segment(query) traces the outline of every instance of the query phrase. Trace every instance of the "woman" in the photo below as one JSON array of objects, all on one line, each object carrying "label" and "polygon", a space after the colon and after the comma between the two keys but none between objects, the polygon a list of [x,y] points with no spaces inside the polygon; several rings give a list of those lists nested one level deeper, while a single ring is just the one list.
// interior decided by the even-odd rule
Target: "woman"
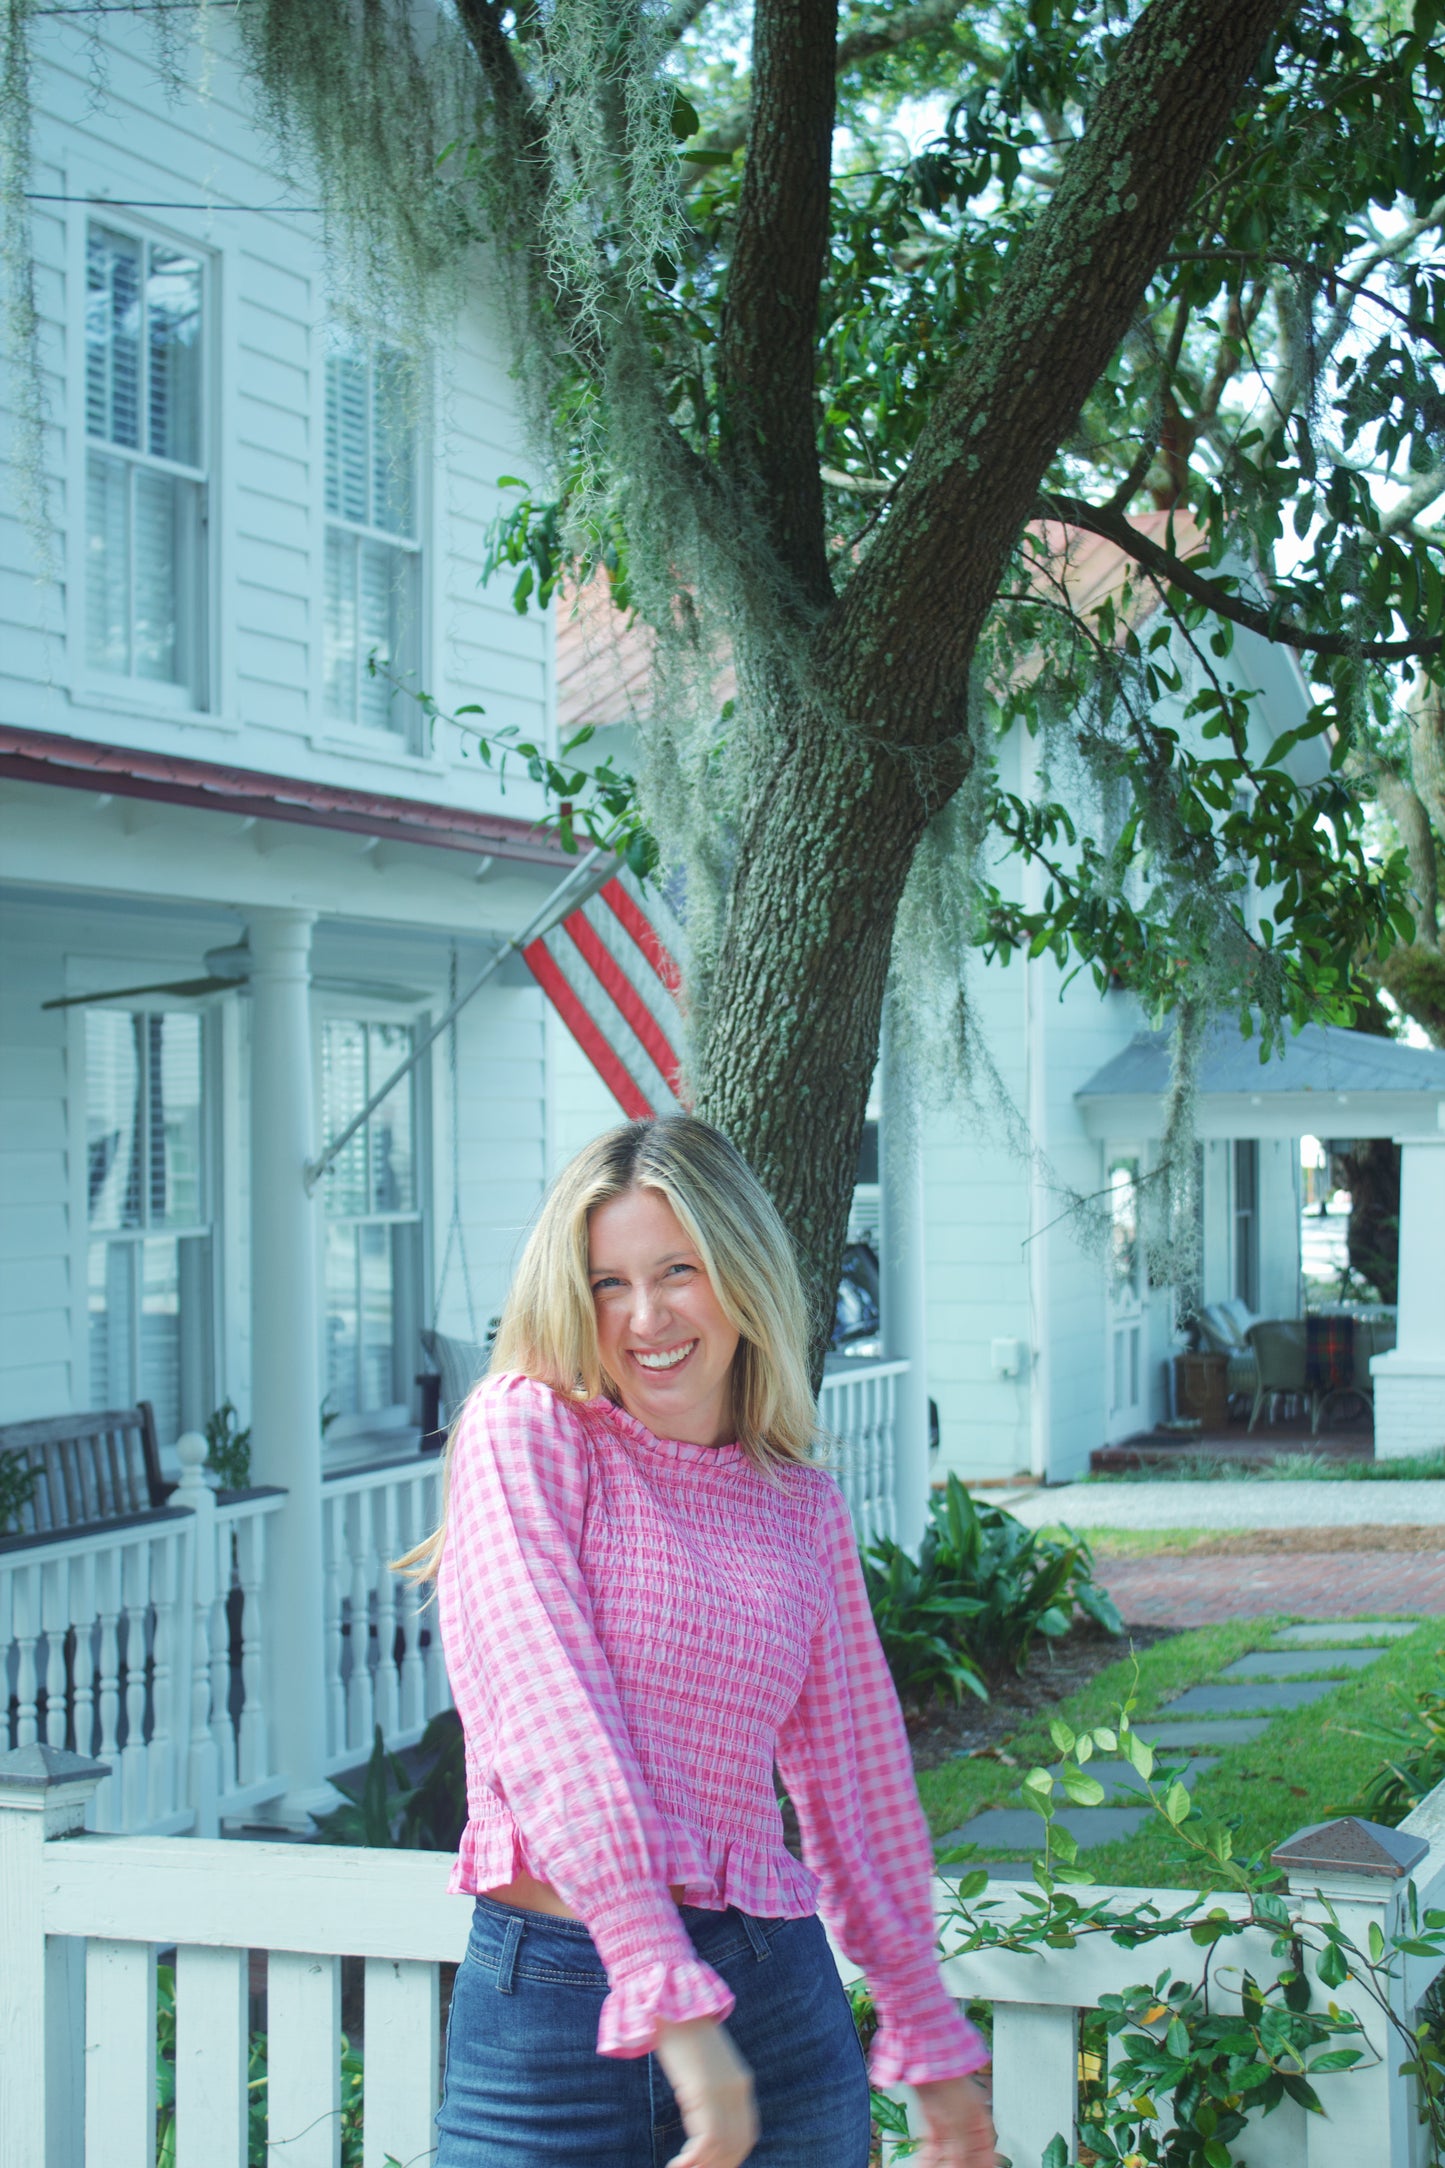
[{"label": "woman", "polygon": [[[834,1479],[811,1462],[815,1417],[805,1362],[805,1308],[792,1250],[777,1213],[736,1151],[707,1124],[682,1116],[622,1126],[588,1146],[557,1179],[524,1251],[485,1380],[469,1398],[452,1436],[444,1526],[407,1564],[436,1579],[443,1646],[466,1737],[469,1815],[451,1888],[477,1895],[471,1941],[452,1998],[438,2168],[867,2168],[868,2077],[818,1910],[871,1981],[881,2020],[872,2058],[875,2081],[915,2085],[927,2127],[924,2168],[993,2168],[993,2131],[971,2076],[987,2053],[944,1989],[934,1953],[929,1847],[896,1698],[873,1630],[847,1510]],[[799,1815],[806,1867],[786,1851],[773,1780],[775,1762]]]}]

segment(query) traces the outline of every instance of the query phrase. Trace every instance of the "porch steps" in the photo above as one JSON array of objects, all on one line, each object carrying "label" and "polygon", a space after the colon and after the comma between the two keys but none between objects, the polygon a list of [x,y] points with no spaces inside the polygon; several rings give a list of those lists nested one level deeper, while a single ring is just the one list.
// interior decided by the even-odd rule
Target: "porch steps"
[{"label": "porch steps", "polygon": [[[1327,1696],[1344,1680],[1378,1660],[1386,1643],[1415,1630],[1411,1623],[1350,1620],[1284,1628],[1266,1646],[1225,1666],[1216,1680],[1184,1691],[1165,1706],[1185,1721],[1147,1721],[1138,1725],[1139,1736],[1166,1758],[1178,1751],[1184,1755],[1180,1778],[1188,1786],[1218,1761],[1217,1750],[1250,1741],[1265,1732],[1274,1718]],[[1155,1811],[1148,1805],[1128,1805],[1128,1796],[1143,1789],[1137,1773],[1123,1758],[1090,1762],[1088,1769],[1105,1786],[1105,1800],[1093,1807],[1058,1805],[1053,1818],[1084,1850],[1131,1836]],[[986,1809],[940,1840],[942,1850],[966,1844],[990,1850],[1017,1847],[1036,1853],[1041,1832],[1040,1818],[1026,1807]],[[1011,1881],[1030,1877],[1031,1859],[986,1861],[990,1878]],[[941,1871],[960,1876],[970,1868],[961,1862]],[[1299,1676],[1322,1671],[1333,1675],[1325,1678]]]}]

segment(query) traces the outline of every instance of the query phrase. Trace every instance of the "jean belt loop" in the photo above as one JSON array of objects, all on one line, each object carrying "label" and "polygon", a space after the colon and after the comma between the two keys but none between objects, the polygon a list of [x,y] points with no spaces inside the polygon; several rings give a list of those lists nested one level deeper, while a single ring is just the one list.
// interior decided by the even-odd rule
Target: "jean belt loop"
[{"label": "jean belt loop", "polygon": [[497,1972],[497,1988],[501,1993],[512,1994],[515,1965],[524,1930],[524,1921],[515,1917],[509,1917],[505,1922],[502,1947]]},{"label": "jean belt loop", "polygon": [[738,1915],[754,1955],[759,1962],[769,1958],[772,1954],[770,1945],[758,1920],[747,1912],[740,1910]]}]

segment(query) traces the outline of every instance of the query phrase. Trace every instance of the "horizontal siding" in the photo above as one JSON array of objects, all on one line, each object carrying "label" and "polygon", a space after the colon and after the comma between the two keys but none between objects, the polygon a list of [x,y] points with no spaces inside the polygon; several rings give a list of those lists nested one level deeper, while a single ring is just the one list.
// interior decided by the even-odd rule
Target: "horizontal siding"
[{"label": "horizontal siding", "polygon": [[[203,38],[176,37],[182,81],[207,86],[165,96],[145,22],[113,16],[95,24],[96,44],[50,18],[36,26],[36,186],[56,192],[94,188],[113,198],[119,224],[127,197],[216,202],[214,210],[136,212],[135,223],[206,251],[214,267],[212,327],[219,343],[210,534],[218,557],[216,698],[224,742],[208,744],[171,710],[140,711],[78,681],[65,701],[80,655],[38,628],[64,626],[64,595],[33,588],[33,543],[13,520],[0,525],[0,717],[163,752],[179,751],[316,779],[528,817],[539,808],[536,787],[523,783],[503,797],[496,777],[444,732],[437,761],[411,767],[346,740],[315,711],[321,615],[320,371],[327,285],[318,221],[302,216],[233,215],[225,205],[288,201],[272,142],[256,124],[230,17],[210,11]],[[435,651],[422,657],[421,680],[444,706],[481,700],[492,721],[546,736],[548,627],[543,618],[521,619],[476,584],[486,526],[498,502],[496,475],[525,465],[501,328],[479,298],[463,308],[454,335],[445,336],[431,443],[431,530],[424,536]],[[85,208],[37,210],[33,220],[51,419],[45,454],[63,519],[74,516],[85,448],[68,437],[81,352],[80,295],[70,290]],[[0,384],[0,461],[4,456],[6,387]],[[290,201],[314,200],[304,175]]]}]

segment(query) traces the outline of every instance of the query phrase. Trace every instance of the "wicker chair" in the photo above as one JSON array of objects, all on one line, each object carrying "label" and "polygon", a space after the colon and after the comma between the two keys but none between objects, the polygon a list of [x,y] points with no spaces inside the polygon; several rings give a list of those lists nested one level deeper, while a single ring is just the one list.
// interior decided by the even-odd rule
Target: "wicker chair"
[{"label": "wicker chair", "polygon": [[1317,1397],[1307,1385],[1307,1328],[1304,1319],[1255,1321],[1249,1328],[1248,1338],[1257,1368],[1257,1380],[1247,1429],[1253,1432],[1265,1402],[1282,1395],[1309,1399],[1313,1417]]},{"label": "wicker chair", "polygon": [[1246,1306],[1236,1301],[1206,1306],[1199,1314],[1198,1325],[1201,1338],[1209,1351],[1225,1354],[1227,1361],[1226,1392],[1231,1398],[1238,1395],[1253,1397],[1257,1393],[1259,1381],[1257,1361],[1247,1339],[1248,1327],[1255,1321]]}]

